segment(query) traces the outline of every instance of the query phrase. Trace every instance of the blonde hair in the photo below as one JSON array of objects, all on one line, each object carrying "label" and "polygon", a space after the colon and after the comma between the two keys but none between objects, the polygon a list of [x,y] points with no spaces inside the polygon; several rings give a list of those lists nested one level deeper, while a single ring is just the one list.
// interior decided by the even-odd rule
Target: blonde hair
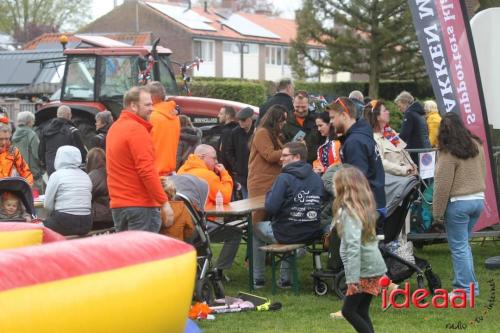
[{"label": "blonde hair", "polygon": [[[367,179],[359,169],[353,166],[344,164],[340,170],[336,172],[333,178],[334,187],[336,195],[333,205],[333,210],[334,220],[339,218],[342,210],[346,210],[348,214],[360,221],[362,226],[362,235],[361,240],[364,245],[367,241],[373,240],[376,236],[376,209],[374,196]],[[338,235],[342,235],[342,224],[337,222],[337,231]]]},{"label": "blonde hair", "polygon": [[428,100],[424,102],[424,109],[426,113],[433,112],[438,112],[438,108],[436,102],[432,100]]}]

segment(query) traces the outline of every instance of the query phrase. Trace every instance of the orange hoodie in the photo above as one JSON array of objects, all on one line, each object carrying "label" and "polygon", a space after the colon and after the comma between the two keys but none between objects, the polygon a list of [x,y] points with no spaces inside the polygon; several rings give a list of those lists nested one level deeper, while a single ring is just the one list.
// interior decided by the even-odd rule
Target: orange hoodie
[{"label": "orange hoodie", "polygon": [[215,204],[215,198],[218,191],[220,191],[223,196],[223,201],[225,204],[230,202],[231,200],[233,185],[233,181],[227,170],[222,171],[220,177],[213,171],[208,169],[204,161],[199,157],[193,154],[190,154],[187,161],[178,169],[177,174],[190,174],[207,181],[209,188],[209,192],[207,204]]},{"label": "orange hoodie", "polygon": [[151,124],[130,111],[123,110],[118,120],[111,126],[106,139],[106,164],[108,188],[111,208],[136,207],[160,207],[168,199],[162,187],[154,161],[153,143],[150,134]]},{"label": "orange hoodie", "polygon": [[174,171],[176,167],[177,148],[179,144],[180,132],[180,122],[179,118],[175,113],[176,101],[164,101],[153,105],[153,111],[151,115],[150,122],[153,127],[151,131],[154,146],[155,156],[155,163],[160,175],[167,175]]}]

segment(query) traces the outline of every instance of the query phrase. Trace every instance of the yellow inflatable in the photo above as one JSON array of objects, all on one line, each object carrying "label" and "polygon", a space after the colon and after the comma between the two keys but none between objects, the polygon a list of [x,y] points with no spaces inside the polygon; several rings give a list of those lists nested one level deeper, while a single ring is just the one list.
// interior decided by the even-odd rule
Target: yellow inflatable
[{"label": "yellow inflatable", "polygon": [[196,264],[196,252],[190,245],[164,236],[145,232],[131,231],[116,234],[2,251],[0,254],[0,333],[61,332],[75,333],[82,332],[108,333],[141,332],[175,333],[183,332],[194,287]]}]

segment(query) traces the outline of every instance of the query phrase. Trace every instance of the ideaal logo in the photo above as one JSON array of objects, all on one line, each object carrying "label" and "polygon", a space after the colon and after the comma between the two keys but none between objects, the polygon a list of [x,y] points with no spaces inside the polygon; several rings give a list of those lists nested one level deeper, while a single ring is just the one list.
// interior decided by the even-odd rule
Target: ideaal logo
[{"label": "ideaal logo", "polygon": [[[444,289],[436,289],[434,294],[430,303],[423,300],[432,294],[428,290],[419,288],[410,294],[409,284],[405,282],[405,288],[394,290],[388,294],[387,288],[391,281],[386,277],[382,277],[379,281],[380,286],[383,288],[382,293],[382,309],[386,309],[389,305],[398,309],[410,307],[410,301],[415,308],[426,308],[432,306],[437,309],[450,307],[459,309],[467,307],[467,298],[464,289],[454,289],[452,296]],[[482,322],[494,308],[496,297],[496,288],[494,279],[488,280],[489,290],[489,297],[486,304],[480,314],[469,320],[460,321],[446,324],[445,328],[452,330],[463,330],[476,325]],[[468,305],[470,309],[475,307],[475,296],[471,295]],[[401,304],[396,302],[396,297],[401,294],[403,297]],[[474,284],[471,283],[470,290],[474,290]]]},{"label": "ideaal logo", "polygon": [[[410,293],[410,284],[406,282],[403,289],[396,289],[388,292],[387,288],[391,282],[389,278],[384,276],[379,281],[380,286],[383,288],[382,293],[382,309],[386,309],[389,305],[396,309],[409,308],[411,303],[414,308],[426,308],[431,306],[437,309],[452,307],[453,308],[474,308],[475,304],[475,298],[472,292],[470,299],[467,299],[467,295],[465,289],[454,289],[451,295],[444,289],[436,289],[432,297],[431,302],[426,301],[427,297],[432,294],[429,290],[422,288],[417,289]],[[470,290],[474,290],[474,284],[470,283]],[[401,295],[403,297],[397,297]]]}]

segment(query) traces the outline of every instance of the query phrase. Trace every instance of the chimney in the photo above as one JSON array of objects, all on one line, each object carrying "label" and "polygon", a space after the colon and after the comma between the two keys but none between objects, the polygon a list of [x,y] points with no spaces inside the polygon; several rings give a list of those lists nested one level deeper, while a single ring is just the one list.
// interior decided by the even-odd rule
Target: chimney
[{"label": "chimney", "polygon": [[208,5],[207,1],[204,1],[204,12],[208,13]]}]

